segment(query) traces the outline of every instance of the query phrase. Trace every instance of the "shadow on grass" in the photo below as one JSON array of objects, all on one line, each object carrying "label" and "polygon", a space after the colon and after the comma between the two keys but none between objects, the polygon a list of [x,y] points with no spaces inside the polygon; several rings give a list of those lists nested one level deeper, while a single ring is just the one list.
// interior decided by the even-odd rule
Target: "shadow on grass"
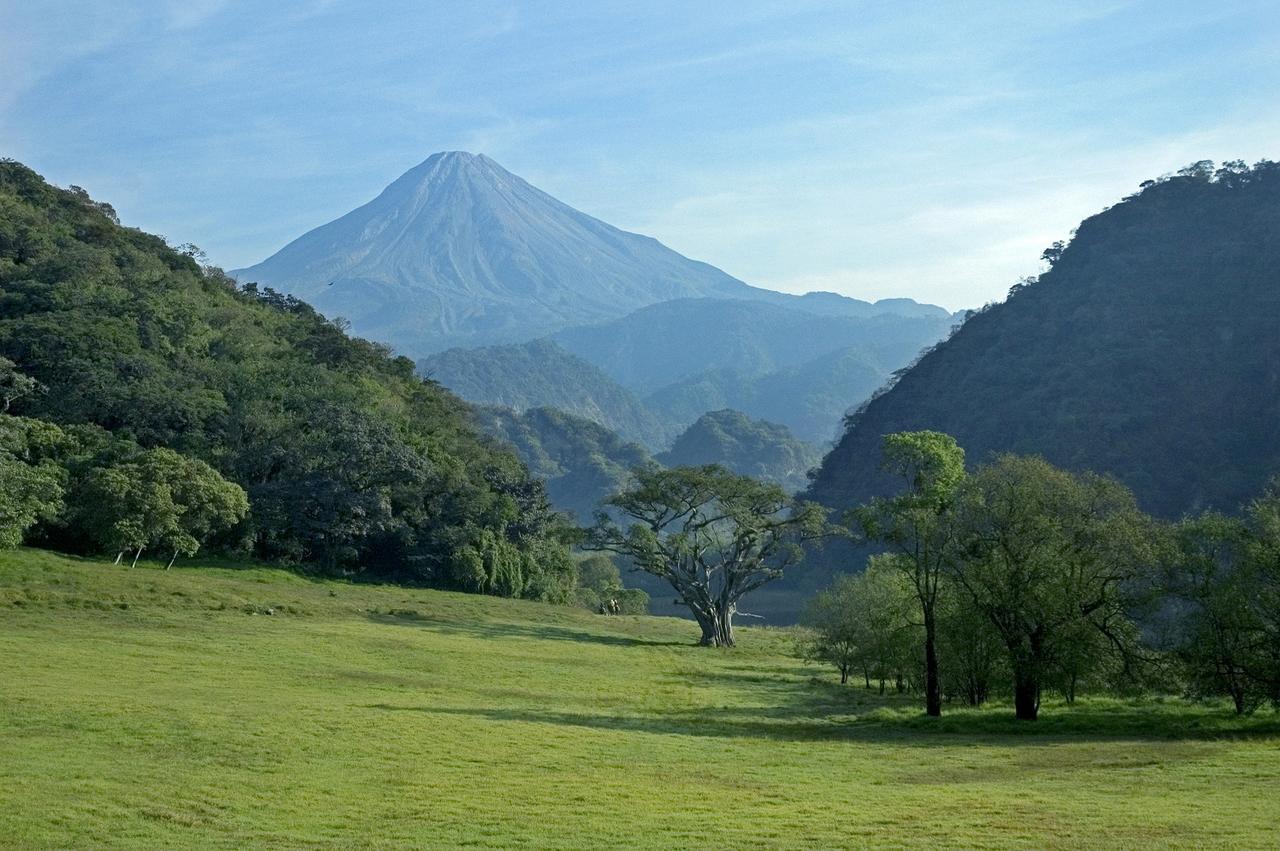
[{"label": "shadow on grass", "polygon": [[415,612],[382,614],[372,612],[367,616],[370,621],[383,624],[417,626],[448,635],[452,634],[473,636],[483,638],[508,637],[566,641],[624,647],[692,647],[695,643],[650,639],[613,634],[606,634],[565,626],[550,624],[532,624],[500,623],[489,621],[479,623],[431,618]]},{"label": "shadow on grass", "polygon": [[729,703],[690,709],[645,709],[632,713],[572,712],[536,707],[441,707],[374,704],[373,709],[475,717],[488,720],[538,723],[603,730],[721,738],[753,738],[783,741],[842,741],[887,742],[909,746],[999,745],[1128,740],[1147,741],[1197,741],[1280,738],[1280,712],[1268,709],[1240,719],[1222,705],[1191,704],[1177,699],[1083,699],[1072,707],[1058,702],[1046,703],[1037,722],[1016,721],[1010,704],[997,703],[980,708],[945,706],[942,718],[927,718],[914,698],[851,685],[845,686],[799,678],[804,667],[776,665],[760,667],[732,666],[724,670],[677,671],[660,678],[707,690],[709,701],[729,690]]},{"label": "shadow on grass", "polygon": [[1145,715],[1109,713],[1105,719],[1077,711],[1032,722],[1018,722],[998,708],[979,712],[963,711],[938,719],[927,719],[915,712],[877,709],[865,715],[833,715],[823,718],[789,716],[785,708],[709,708],[699,711],[654,712],[632,715],[593,714],[518,708],[456,708],[378,704],[367,707],[384,711],[463,716],[495,721],[549,724],[609,731],[722,738],[750,738],[803,742],[840,741],[883,742],[913,746],[1000,745],[1129,740],[1148,741],[1202,741],[1280,737],[1280,721],[1275,718],[1252,724],[1235,724],[1215,718],[1211,724],[1155,725]]}]

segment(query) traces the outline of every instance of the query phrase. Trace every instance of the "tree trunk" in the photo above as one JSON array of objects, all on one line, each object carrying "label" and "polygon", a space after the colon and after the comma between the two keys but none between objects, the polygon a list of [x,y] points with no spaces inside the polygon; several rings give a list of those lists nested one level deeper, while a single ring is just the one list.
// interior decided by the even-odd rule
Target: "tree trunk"
[{"label": "tree trunk", "polygon": [[131,564],[131,568],[136,567],[136,565],[144,548],[140,547],[136,550],[134,558]]},{"label": "tree trunk", "polygon": [[115,565],[119,565],[122,561],[123,556],[125,553],[124,549],[118,552],[118,553],[116,558],[114,562]]},{"label": "tree trunk", "polygon": [[1039,684],[1038,679],[1030,665],[1023,664],[1015,668],[1014,677],[1015,714],[1017,719],[1033,721],[1038,718],[1039,698]]},{"label": "tree trunk", "polygon": [[707,611],[694,610],[695,617],[702,629],[702,636],[700,642],[701,646],[728,647],[734,646],[734,641],[732,619],[732,609],[723,613],[714,608]]},{"label": "tree trunk", "polygon": [[924,613],[925,639],[925,671],[926,715],[938,718],[941,714],[941,692],[936,643],[936,623],[931,606]]},{"label": "tree trunk", "polygon": [[869,691],[872,687],[868,668],[864,667],[864,678],[865,688]]},{"label": "tree trunk", "polygon": [[847,684],[848,680],[849,666],[846,664],[841,664],[840,669],[840,674],[841,676],[840,681],[842,685]]},{"label": "tree trunk", "polygon": [[167,564],[165,570],[170,570],[177,558],[179,553],[175,550],[171,558]]}]

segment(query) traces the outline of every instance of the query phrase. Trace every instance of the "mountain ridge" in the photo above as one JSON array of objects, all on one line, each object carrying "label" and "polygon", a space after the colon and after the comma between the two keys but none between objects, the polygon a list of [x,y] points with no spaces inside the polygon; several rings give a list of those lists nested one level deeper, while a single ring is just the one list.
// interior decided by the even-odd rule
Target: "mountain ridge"
[{"label": "mountain ridge", "polygon": [[567,205],[482,154],[454,151],[437,153],[400,175],[367,203],[303,234],[258,264],[229,273],[242,283],[251,281],[300,298],[330,318],[344,317],[358,335],[391,345],[401,353],[416,358],[447,349],[522,342],[573,327],[603,323],[657,303],[684,298],[732,298],[777,304],[817,315],[866,317],[882,313],[923,316],[947,314],[942,308],[894,298],[874,303],[826,292],[793,295],[751,286],[710,264],[681,255],[650,236],[625,231]]}]

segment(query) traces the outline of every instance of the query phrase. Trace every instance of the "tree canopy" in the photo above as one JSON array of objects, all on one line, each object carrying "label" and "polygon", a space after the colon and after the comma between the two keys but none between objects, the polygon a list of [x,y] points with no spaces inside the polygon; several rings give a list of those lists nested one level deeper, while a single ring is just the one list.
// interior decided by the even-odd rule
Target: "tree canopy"
[{"label": "tree canopy", "polygon": [[607,512],[601,511],[587,541],[590,547],[626,556],[635,567],[669,581],[702,629],[701,644],[731,647],[734,643],[733,619],[743,596],[782,576],[785,569],[802,559],[801,541],[821,535],[825,529],[825,514],[816,504],[795,502],[779,485],[760,482],[711,464],[704,467],[638,468],[629,487],[605,502],[621,519],[617,521]]}]

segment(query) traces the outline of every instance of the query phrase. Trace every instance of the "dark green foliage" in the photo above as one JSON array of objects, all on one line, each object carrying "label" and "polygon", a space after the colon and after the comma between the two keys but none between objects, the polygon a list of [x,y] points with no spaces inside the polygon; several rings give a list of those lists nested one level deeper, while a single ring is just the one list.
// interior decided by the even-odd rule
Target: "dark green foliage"
[{"label": "dark green foliage", "polygon": [[717,464],[737,473],[776,483],[793,493],[801,489],[807,482],[806,474],[820,459],[816,448],[793,437],[786,427],[773,423],[753,420],[738,411],[718,410],[703,415],[676,439],[670,450],[657,456],[658,461],[669,466],[696,466]]},{"label": "dark green foliage", "polygon": [[0,162],[0,354],[48,389],[16,400],[14,410],[90,434],[95,426],[99,448],[80,451],[87,458],[115,446],[169,449],[204,462],[248,493],[252,511],[236,530],[257,556],[455,587],[552,599],[570,599],[575,583],[561,527],[539,486],[512,454],[474,432],[466,405],[437,385],[416,378],[412,361],[390,357],[386,348],[351,337],[302,302],[250,284],[241,290],[218,270],[197,265],[195,250],[175,251],[157,237],[118,225],[108,210],[80,193],[56,189],[19,163]]},{"label": "dark green foliage", "polygon": [[986,616],[1003,643],[1012,676],[1017,718],[1036,719],[1043,689],[1058,683],[1072,700],[1079,678],[1100,674],[1113,649],[1123,658],[1135,639],[1131,596],[1155,564],[1159,533],[1154,523],[1137,509],[1132,493],[1118,482],[1091,474],[1072,474],[1054,468],[1042,459],[1005,455],[975,471],[958,489],[954,498],[954,554],[946,561],[949,575],[967,604]]},{"label": "dark green foliage", "polygon": [[62,509],[66,480],[66,471],[56,460],[68,440],[62,431],[50,423],[0,413],[0,548],[14,548],[22,543],[27,532],[39,522],[53,520]]},{"label": "dark green foliage", "polygon": [[1176,602],[1170,645],[1185,674],[1189,692],[1195,696],[1229,695],[1238,714],[1249,713],[1266,700],[1280,706],[1280,488],[1274,483],[1250,507],[1242,519],[1209,513],[1181,522],[1175,532],[1176,545],[1165,586]]},{"label": "dark green foliage", "polygon": [[525,344],[488,347],[474,350],[452,349],[419,361],[418,366],[422,374],[438,382],[468,400],[482,405],[507,407],[519,411],[539,407],[551,407],[605,426],[629,441],[637,442],[652,449],[665,445],[673,434],[672,427],[658,418],[633,395],[590,363],[569,353],[550,340],[536,340]]},{"label": "dark green foliage", "polygon": [[954,435],[976,463],[1004,451],[1039,455],[1061,468],[1113,474],[1133,490],[1145,509],[1169,518],[1208,508],[1234,512],[1280,469],[1280,283],[1280,166],[1263,162],[1251,170],[1233,163],[1216,172],[1201,165],[1144,187],[1140,193],[1083,222],[1068,246],[1051,252],[1052,267],[1035,281],[1015,287],[1007,301],[979,312],[849,421],[847,433],[827,458],[811,490],[812,497],[834,507],[858,504],[893,485],[879,469],[879,442],[883,433],[930,428]]},{"label": "dark green foliage", "polygon": [[550,501],[559,510],[571,513],[584,525],[589,525],[599,504],[624,486],[632,469],[650,463],[652,459],[641,445],[628,442],[598,423],[549,407],[535,408],[519,413],[508,408],[483,407],[476,410],[476,421],[481,429],[513,447],[532,475],[545,483]]}]

